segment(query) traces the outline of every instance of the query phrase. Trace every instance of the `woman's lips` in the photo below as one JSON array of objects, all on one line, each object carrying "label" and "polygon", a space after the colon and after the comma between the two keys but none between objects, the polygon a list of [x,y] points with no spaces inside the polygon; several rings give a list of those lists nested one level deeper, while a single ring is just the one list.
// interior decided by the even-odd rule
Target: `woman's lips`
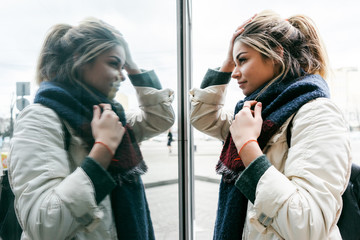
[{"label": "woman's lips", "polygon": [[239,81],[238,84],[241,89],[244,85],[245,83],[246,85],[247,81]]}]

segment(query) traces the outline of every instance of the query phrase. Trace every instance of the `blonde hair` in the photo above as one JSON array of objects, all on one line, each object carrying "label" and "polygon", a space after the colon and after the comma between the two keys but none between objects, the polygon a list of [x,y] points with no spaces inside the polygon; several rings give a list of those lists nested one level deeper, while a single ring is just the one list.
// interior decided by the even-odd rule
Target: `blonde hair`
[{"label": "blonde hair", "polygon": [[108,50],[118,45],[122,45],[122,37],[121,33],[107,23],[95,18],[88,18],[83,21],[76,27],[66,24],[58,24],[52,27],[46,37],[41,50],[36,71],[36,81],[39,85],[43,81],[53,81],[56,77],[56,81],[72,83],[75,81],[81,81],[80,70],[83,65],[92,61],[98,56]]},{"label": "blonde hair", "polygon": [[326,50],[318,31],[314,23],[310,18],[303,15],[299,15],[293,16],[288,19],[284,19],[274,12],[266,10],[260,13],[248,24],[246,25],[242,34],[237,37],[235,41],[240,41],[261,53],[264,58],[273,59],[275,63],[279,63],[281,67],[280,72],[274,79],[269,82],[268,86],[275,81],[280,78],[301,76],[303,70],[308,74],[319,74],[325,79],[328,73],[328,60]]}]

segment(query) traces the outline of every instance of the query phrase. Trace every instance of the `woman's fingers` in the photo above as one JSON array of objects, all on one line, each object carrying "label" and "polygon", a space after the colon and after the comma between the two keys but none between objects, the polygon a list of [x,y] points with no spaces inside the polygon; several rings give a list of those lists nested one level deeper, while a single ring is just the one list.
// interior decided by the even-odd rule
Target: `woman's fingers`
[{"label": "woman's fingers", "polygon": [[112,109],[112,106],[109,104],[102,103],[98,105],[102,108],[102,112],[100,117],[101,119],[101,116],[109,114],[116,116],[116,117],[118,121],[118,116],[116,114]]},{"label": "woman's fingers", "polygon": [[108,110],[112,110],[112,108],[110,104],[102,103],[99,104],[99,105],[102,109],[103,111]]},{"label": "woman's fingers", "polygon": [[93,107],[93,119],[97,119],[96,120],[100,119],[101,114],[99,106],[95,105]]},{"label": "woman's fingers", "polygon": [[233,35],[233,36],[231,40],[232,44],[233,44],[236,38],[242,33],[243,33],[244,29],[245,28],[239,28],[241,29],[237,29]]},{"label": "woman's fingers", "polygon": [[250,101],[245,101],[243,105],[243,109],[247,108],[251,109],[251,106]]},{"label": "woman's fingers", "polygon": [[256,15],[255,13],[255,15],[247,20],[242,24],[238,27],[237,28],[234,34],[233,35],[232,42],[241,34],[243,33],[245,29],[244,29],[246,25],[250,23],[254,18]]},{"label": "woman's fingers", "polygon": [[256,121],[262,121],[261,110],[262,112],[262,104],[263,103],[259,102],[255,105],[254,113],[254,117]]},{"label": "woman's fingers", "polygon": [[256,15],[256,13],[254,16],[250,18],[237,28],[235,32],[233,34],[230,40],[230,42],[227,55],[225,61],[224,60],[222,67],[221,65],[220,71],[225,72],[231,72],[234,70],[235,64],[233,57],[233,50],[235,39],[244,32],[244,27],[253,20]]},{"label": "woman's fingers", "polygon": [[251,108],[257,104],[257,101],[256,100],[252,100],[250,101],[245,101],[243,105],[243,110],[245,108],[249,108],[251,111]]}]

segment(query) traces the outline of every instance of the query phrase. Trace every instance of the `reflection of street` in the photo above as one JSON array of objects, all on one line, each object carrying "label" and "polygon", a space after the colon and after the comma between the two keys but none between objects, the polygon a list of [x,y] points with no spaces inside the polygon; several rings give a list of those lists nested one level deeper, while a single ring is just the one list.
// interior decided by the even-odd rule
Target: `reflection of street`
[{"label": "reflection of street", "polygon": [[[157,240],[171,240],[179,238],[178,231],[179,226],[178,217],[178,189],[177,180],[178,176],[177,141],[173,141],[173,153],[169,155],[165,137],[163,141],[146,141],[141,144],[141,148],[149,169],[147,174],[142,177],[144,181],[156,236]],[[212,239],[213,230],[215,221],[218,195],[218,182],[220,178],[215,172],[215,168],[222,146],[220,141],[212,139],[208,140],[197,139],[195,142],[196,148],[194,164],[195,180],[195,226],[196,240],[205,240]],[[353,158],[354,162],[360,164],[360,132],[351,132]]]},{"label": "reflection of street", "polygon": [[[169,155],[166,144],[166,137],[162,142],[158,141],[146,141],[141,144],[141,149],[145,160],[149,168],[148,173],[143,178],[144,183],[150,183],[172,179],[178,179],[178,167],[177,169],[178,161],[177,155],[178,145],[177,147],[178,142],[174,141],[172,144],[173,151]],[[195,168],[195,175],[219,179],[219,176],[215,174],[215,166],[222,147],[221,142],[213,139],[208,141],[200,140],[196,140],[196,145],[195,160],[194,164]]]},{"label": "reflection of street", "polygon": [[[141,144],[141,149],[149,169],[147,174],[143,176],[143,180],[146,187],[146,191],[155,230],[156,239],[161,240],[170,240],[179,238],[178,227],[179,229],[178,215],[178,186],[177,181],[178,175],[177,140],[172,143],[172,154],[169,155],[166,143],[166,137],[163,142],[157,141],[146,141]],[[212,234],[215,221],[216,207],[218,195],[218,182],[220,178],[215,172],[215,166],[222,146],[220,141],[216,140],[212,140],[206,141],[201,140],[196,141],[197,147],[194,164],[195,172],[195,225],[196,239],[212,239]]]}]

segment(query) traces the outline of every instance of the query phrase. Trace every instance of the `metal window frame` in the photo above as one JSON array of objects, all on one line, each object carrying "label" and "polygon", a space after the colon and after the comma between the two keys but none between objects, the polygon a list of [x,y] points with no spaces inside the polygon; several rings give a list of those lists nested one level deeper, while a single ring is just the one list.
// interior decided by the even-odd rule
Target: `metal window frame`
[{"label": "metal window frame", "polygon": [[179,195],[179,240],[191,240],[195,239],[194,226],[195,217],[194,210],[194,183],[193,144],[192,146],[193,135],[189,117],[190,104],[188,92],[190,90],[192,82],[192,70],[191,47],[191,22],[192,18],[191,11],[191,0],[177,0],[177,39],[178,79],[178,92],[177,90],[178,98],[178,159]]}]

